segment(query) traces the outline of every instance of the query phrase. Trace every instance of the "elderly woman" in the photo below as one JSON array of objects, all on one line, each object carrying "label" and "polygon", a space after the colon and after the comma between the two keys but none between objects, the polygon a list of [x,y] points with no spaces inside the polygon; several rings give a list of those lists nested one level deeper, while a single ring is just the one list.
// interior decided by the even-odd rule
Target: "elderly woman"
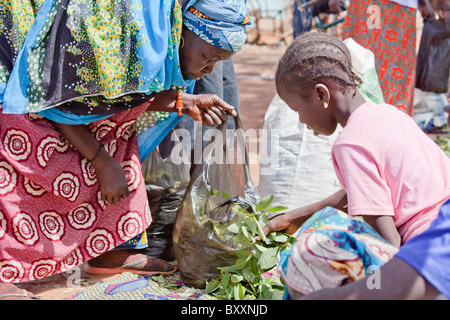
[{"label": "elderly woman", "polygon": [[[194,81],[211,72],[218,61],[225,60],[241,49],[245,41],[245,30],[250,24],[245,0],[191,0],[181,6],[178,0],[151,1],[147,0],[102,1],[84,0],[41,0],[0,5],[0,102],[3,106],[0,112],[0,282],[13,283],[38,279],[64,271],[90,260],[90,271],[100,273],[130,271],[146,274],[175,272],[175,268],[163,260],[153,260],[124,245],[139,242],[139,236],[152,222],[140,165],[140,156],[134,123],[144,111],[151,112],[151,136],[141,143],[148,153],[158,144],[184,114],[206,125],[219,124],[228,114],[236,115],[235,109],[214,95],[193,95],[188,93]],[[0,293],[11,289],[0,283]]]}]

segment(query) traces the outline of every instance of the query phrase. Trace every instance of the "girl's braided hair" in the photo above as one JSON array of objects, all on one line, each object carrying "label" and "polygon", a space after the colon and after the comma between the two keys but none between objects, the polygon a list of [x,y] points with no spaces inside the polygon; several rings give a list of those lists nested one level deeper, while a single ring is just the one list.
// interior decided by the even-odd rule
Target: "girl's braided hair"
[{"label": "girl's braided hair", "polygon": [[345,45],[340,39],[322,32],[308,32],[294,39],[279,62],[276,75],[276,83],[280,84],[290,92],[296,92],[300,88],[312,89],[317,83],[334,84],[341,91],[346,92],[352,88],[356,94],[356,89],[360,86],[362,82],[359,76],[354,73],[352,66],[350,53]]}]

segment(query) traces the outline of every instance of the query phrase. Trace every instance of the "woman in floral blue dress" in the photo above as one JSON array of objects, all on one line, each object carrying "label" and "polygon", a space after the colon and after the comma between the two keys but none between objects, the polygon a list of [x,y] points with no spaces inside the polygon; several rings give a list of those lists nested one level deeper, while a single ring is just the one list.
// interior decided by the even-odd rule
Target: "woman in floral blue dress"
[{"label": "woman in floral blue dress", "polygon": [[241,49],[245,41],[245,30],[250,24],[245,0],[190,0],[182,6],[177,0],[125,0],[119,1],[61,0],[28,1],[0,0],[0,7],[0,241],[0,291],[9,291],[5,284],[39,279],[68,269],[90,260],[93,272],[114,272],[129,271],[147,274],[175,272],[175,268],[164,261],[147,257],[127,249],[113,249],[130,240],[144,238],[139,236],[150,224],[151,218],[140,163],[139,146],[136,137],[135,122],[144,111],[153,112],[151,128],[159,128],[145,144],[153,149],[184,114],[206,125],[219,124],[228,114],[235,115],[234,108],[214,95],[193,95],[188,93],[196,80],[211,72],[218,61],[226,59]]}]

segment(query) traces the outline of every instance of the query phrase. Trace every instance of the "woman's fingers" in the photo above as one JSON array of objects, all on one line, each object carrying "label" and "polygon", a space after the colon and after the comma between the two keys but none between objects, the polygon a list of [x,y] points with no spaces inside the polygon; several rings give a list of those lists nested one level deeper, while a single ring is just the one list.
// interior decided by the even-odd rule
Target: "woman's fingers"
[{"label": "woman's fingers", "polygon": [[234,117],[237,116],[237,113],[234,107],[229,104],[216,95],[212,95],[211,97],[210,95],[211,101],[211,106],[214,106],[222,110],[227,114]]},{"label": "woman's fingers", "polygon": [[216,106],[223,110],[223,112],[227,115],[231,115],[229,116],[236,117],[237,115],[237,113],[234,107],[228,104],[226,104],[223,100],[224,104],[217,104]]},{"label": "woman's fingers", "polygon": [[214,106],[208,108],[206,112],[211,118],[214,123],[215,124],[217,125],[222,123],[222,122],[226,120],[227,116],[227,115],[225,112]]},{"label": "woman's fingers", "polygon": [[101,200],[107,203],[112,204],[116,204],[120,202],[121,200],[127,198],[129,195],[129,191],[127,187],[126,189],[118,192],[104,192],[106,191],[101,192]]}]

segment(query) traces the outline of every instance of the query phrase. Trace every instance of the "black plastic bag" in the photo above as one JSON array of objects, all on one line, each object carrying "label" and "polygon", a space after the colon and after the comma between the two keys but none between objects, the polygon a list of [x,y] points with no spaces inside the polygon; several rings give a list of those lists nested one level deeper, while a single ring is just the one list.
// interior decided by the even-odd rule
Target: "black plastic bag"
[{"label": "black plastic bag", "polygon": [[448,85],[449,78],[450,58],[450,18],[446,19],[437,19],[431,18],[429,19],[424,19],[424,24],[417,58],[416,75],[416,87],[426,92],[447,93],[449,88]]},{"label": "black plastic bag", "polygon": [[159,148],[157,148],[143,161],[142,167],[152,219],[152,223],[146,230],[148,242],[148,248],[142,249],[142,253],[151,257],[171,261],[175,259],[173,247],[173,238],[172,234],[177,212],[185,193],[190,180],[189,173],[189,165],[184,162],[180,164],[174,163],[170,156],[164,159],[161,157]]},{"label": "black plastic bag", "polygon": [[207,280],[218,277],[221,271],[216,268],[235,264],[239,247],[232,239],[233,235],[225,228],[234,221],[235,213],[232,208],[236,204],[246,207],[253,203],[259,202],[259,195],[253,184],[250,173],[247,148],[240,120],[236,116],[232,142],[227,144],[226,131],[226,121],[218,126],[216,133],[206,147],[203,154],[203,164],[196,164],[183,201],[178,211],[173,234],[175,257],[179,268],[182,281],[187,285],[199,288],[204,287]]}]

